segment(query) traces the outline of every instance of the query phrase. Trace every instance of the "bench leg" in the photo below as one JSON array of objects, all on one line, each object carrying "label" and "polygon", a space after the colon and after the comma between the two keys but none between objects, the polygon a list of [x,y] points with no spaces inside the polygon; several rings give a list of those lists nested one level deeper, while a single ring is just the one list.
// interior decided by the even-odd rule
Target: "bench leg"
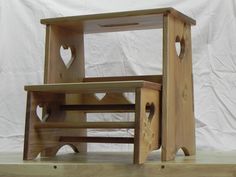
[{"label": "bench leg", "polygon": [[25,129],[24,148],[23,159],[26,160],[30,160],[36,158],[41,151],[43,146],[39,139],[39,136],[37,132],[35,131],[34,126],[37,122],[38,123],[42,121],[38,118],[36,111],[37,111],[37,107],[39,104],[34,93],[32,92],[28,92],[27,95],[26,115]]},{"label": "bench leg", "polygon": [[[81,147],[81,143],[60,142],[60,136],[67,136],[78,135],[80,132],[77,130],[68,130],[66,131],[62,129],[44,129],[40,130],[35,128],[35,124],[40,123],[44,121],[49,122],[59,122],[72,121],[70,116],[64,111],[60,111],[60,105],[65,103],[65,95],[63,94],[42,93],[32,92],[28,92],[27,99],[26,121],[25,130],[24,154],[23,160],[28,160],[36,158],[40,152],[42,157],[51,157],[55,156],[58,151],[62,146],[67,145],[71,146],[74,152],[78,152]],[[37,108],[40,104],[43,108],[43,115],[49,114],[47,120],[41,120],[37,114]]]},{"label": "bench leg", "polygon": [[[163,84],[162,91],[163,95],[162,102],[162,161],[174,160],[176,152],[180,149],[184,150],[185,155],[195,155],[195,128],[193,92],[192,65],[191,36],[191,25],[187,24],[175,17],[170,14],[166,14],[163,18],[164,22],[163,29]],[[180,45],[180,53],[177,53],[175,45],[179,43]]]},{"label": "bench leg", "polygon": [[160,94],[158,91],[142,88],[136,90],[136,104],[135,117],[135,121],[136,127],[135,125],[134,147],[134,164],[140,164],[144,163],[147,157],[148,153],[152,151],[160,148]]}]

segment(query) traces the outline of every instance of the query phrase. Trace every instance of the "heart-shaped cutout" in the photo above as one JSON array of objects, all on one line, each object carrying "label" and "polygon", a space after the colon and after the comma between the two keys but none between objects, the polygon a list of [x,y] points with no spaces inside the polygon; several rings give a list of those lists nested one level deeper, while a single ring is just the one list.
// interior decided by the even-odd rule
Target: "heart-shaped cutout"
[{"label": "heart-shaped cutout", "polygon": [[145,107],[146,114],[146,118],[147,117],[149,121],[151,121],[154,115],[155,107],[153,103],[149,104],[151,103],[147,103]]},{"label": "heart-shaped cutout", "polygon": [[67,45],[62,45],[60,48],[60,55],[63,62],[67,69],[69,69],[69,68],[71,65],[74,59],[74,55],[73,51],[71,47]]},{"label": "heart-shaped cutout", "polygon": [[183,58],[185,51],[185,40],[182,38],[181,40],[179,36],[177,36],[175,42],[175,46],[177,55],[181,60]]},{"label": "heart-shaped cutout", "polygon": [[181,45],[180,42],[175,42],[175,46],[177,55],[180,56],[181,49]]},{"label": "heart-shaped cutout", "polygon": [[42,114],[43,108],[39,105],[37,105],[36,109],[36,113],[39,119],[42,120]]},{"label": "heart-shaped cutout", "polygon": [[101,100],[105,97],[106,93],[96,93],[94,94],[96,98],[100,101]]},{"label": "heart-shaped cutout", "polygon": [[36,110],[36,114],[39,119],[43,122],[46,122],[47,120],[50,116],[50,112],[48,109],[46,112],[45,111],[43,115],[43,105],[37,105]]}]

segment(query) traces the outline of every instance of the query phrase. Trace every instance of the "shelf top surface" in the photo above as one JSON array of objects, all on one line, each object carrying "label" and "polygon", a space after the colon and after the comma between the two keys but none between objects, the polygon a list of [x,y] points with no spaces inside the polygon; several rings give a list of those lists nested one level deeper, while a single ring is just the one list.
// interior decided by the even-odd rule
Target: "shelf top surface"
[{"label": "shelf top surface", "polygon": [[172,14],[172,15],[190,25],[195,25],[196,21],[193,19],[174,9],[174,8],[169,7],[167,8],[161,8],[141,10],[130,11],[118,12],[107,13],[95,14],[86,15],[72,16],[53,18],[43,19],[41,21],[42,24],[51,25],[55,25],[75,30],[81,32],[88,33],[107,32],[118,31],[133,30],[146,29],[163,28],[163,15],[168,14]]},{"label": "shelf top surface", "polygon": [[89,92],[89,91],[93,92],[95,91],[98,92],[103,92],[108,90],[119,91],[135,91],[136,88],[147,88],[157,90],[161,90],[161,85],[156,83],[145,81],[139,80],[141,81],[136,80],[138,81],[121,81],[101,82],[92,82],[84,83],[86,82],[74,83],[67,83],[51,84],[35,85],[31,85],[25,86],[25,90],[28,91],[45,92],[66,93]]}]

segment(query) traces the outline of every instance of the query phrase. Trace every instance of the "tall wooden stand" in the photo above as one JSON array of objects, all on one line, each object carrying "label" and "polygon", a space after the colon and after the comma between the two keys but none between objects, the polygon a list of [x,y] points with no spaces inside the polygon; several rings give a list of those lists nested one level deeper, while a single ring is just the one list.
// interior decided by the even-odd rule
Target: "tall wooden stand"
[{"label": "tall wooden stand", "polygon": [[[149,152],[158,149],[162,146],[162,161],[174,159],[176,153],[181,147],[186,155],[191,155],[195,154],[195,133],[193,106],[193,92],[191,46],[191,25],[195,24],[194,20],[171,8],[157,9],[103,14],[45,19],[40,22],[46,25],[46,48],[44,81],[44,85],[38,85],[24,86],[27,93],[27,104],[25,133],[24,156],[25,160],[36,158],[39,153],[44,157],[48,157],[55,156],[58,150],[64,145],[70,145],[75,152],[86,152],[87,148],[87,143],[130,143],[134,144],[134,163],[139,164],[144,163]],[[103,77],[85,78],[84,53],[84,34],[91,33],[122,31],[145,29],[152,29],[154,28],[163,28],[163,75],[128,76],[122,77]],[[108,112],[134,112],[135,116],[135,122],[86,122],[86,113],[91,113]],[[134,129],[134,137],[88,137],[85,129],[101,128],[105,129],[116,128],[116,129],[123,128]],[[61,47],[71,50],[71,58],[66,63],[62,58],[60,51]],[[136,95],[134,103],[129,101],[123,93],[132,92]],[[95,94],[101,92],[106,94],[101,100],[97,98]],[[41,119],[37,112],[38,107],[43,107],[43,113]],[[180,53],[176,52],[175,43],[179,43],[181,47]]]}]

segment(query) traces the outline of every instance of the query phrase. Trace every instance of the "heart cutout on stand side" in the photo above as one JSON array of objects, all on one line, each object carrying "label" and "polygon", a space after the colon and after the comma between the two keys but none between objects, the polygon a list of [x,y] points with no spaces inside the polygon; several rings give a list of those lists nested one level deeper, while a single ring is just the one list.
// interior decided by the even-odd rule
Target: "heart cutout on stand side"
[{"label": "heart cutout on stand side", "polygon": [[74,56],[73,50],[70,46],[66,45],[62,45],[60,48],[60,56],[63,62],[67,69],[69,69],[75,57]]}]

